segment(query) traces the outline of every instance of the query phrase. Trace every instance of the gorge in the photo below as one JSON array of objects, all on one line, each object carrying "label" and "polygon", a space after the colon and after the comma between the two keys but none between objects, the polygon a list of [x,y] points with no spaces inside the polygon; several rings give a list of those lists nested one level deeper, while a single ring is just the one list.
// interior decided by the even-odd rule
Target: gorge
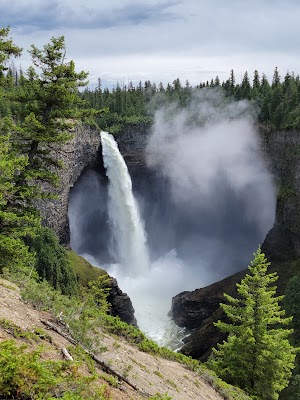
[{"label": "gorge", "polygon": [[[87,170],[76,184],[71,194],[69,212],[71,231],[71,246],[93,263],[108,269],[113,276],[117,276],[121,288],[129,293],[135,307],[138,323],[145,332],[160,343],[170,345],[170,337],[178,333],[170,321],[166,316],[171,306],[171,298],[183,290],[190,290],[208,285],[244,268],[249,263],[252,253],[263,240],[273,224],[275,213],[275,194],[271,177],[267,171],[261,144],[251,121],[244,106],[240,104],[240,109],[230,110],[220,118],[212,106],[210,112],[210,123],[203,129],[185,126],[190,114],[175,116],[171,125],[164,124],[164,118],[158,114],[152,129],[140,125],[129,128],[116,137],[132,178],[134,195],[138,201],[146,233],[151,267],[148,272],[141,265],[134,268],[134,278],[122,273],[116,263],[121,263],[111,244],[115,241],[109,221],[108,182],[100,168]],[[206,99],[197,110],[207,115],[207,105],[211,99]],[[175,347],[179,343],[171,343]]]}]

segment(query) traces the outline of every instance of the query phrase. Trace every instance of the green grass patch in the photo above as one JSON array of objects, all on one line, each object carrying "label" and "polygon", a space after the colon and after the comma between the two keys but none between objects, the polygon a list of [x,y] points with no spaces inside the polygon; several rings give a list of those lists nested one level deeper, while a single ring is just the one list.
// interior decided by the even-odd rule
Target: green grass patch
[{"label": "green grass patch", "polygon": [[103,269],[97,268],[93,266],[87,261],[82,257],[76,254],[75,252],[71,251],[67,251],[69,261],[76,275],[79,284],[83,286],[87,286],[89,282],[93,280],[97,280],[99,276],[107,274],[106,273]]}]

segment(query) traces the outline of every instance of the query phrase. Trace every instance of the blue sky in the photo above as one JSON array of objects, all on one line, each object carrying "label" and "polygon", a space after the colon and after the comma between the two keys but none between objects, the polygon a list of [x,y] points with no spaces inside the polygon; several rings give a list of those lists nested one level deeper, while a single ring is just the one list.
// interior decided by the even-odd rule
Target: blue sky
[{"label": "blue sky", "polygon": [[276,65],[283,76],[287,71],[300,73],[300,58],[297,53],[300,34],[300,2],[293,0],[254,0],[247,2],[240,0],[130,0],[17,0],[0,0],[0,26],[11,26],[11,34],[15,42],[24,49],[21,61],[25,70],[30,61],[27,51],[31,43],[41,46],[48,42],[51,36],[65,35],[68,59],[74,59],[77,69],[90,70],[90,84],[95,84],[99,76],[107,85],[114,85],[118,81],[126,84],[131,80],[135,83],[149,79],[156,82],[171,82],[178,77],[184,82],[187,78],[193,85],[218,75],[221,80],[227,78],[232,67],[238,81],[247,68],[250,76],[255,68],[271,77]]}]

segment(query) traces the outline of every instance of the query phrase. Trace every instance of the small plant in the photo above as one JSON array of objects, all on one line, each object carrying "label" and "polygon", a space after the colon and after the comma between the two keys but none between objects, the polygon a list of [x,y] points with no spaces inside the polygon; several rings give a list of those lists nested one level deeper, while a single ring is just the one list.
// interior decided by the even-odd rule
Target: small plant
[{"label": "small plant", "polygon": [[109,383],[110,386],[115,387],[116,387],[116,388],[120,386],[118,379],[111,375],[105,374],[101,374],[100,377],[108,383]]},{"label": "small plant", "polygon": [[166,382],[175,389],[176,389],[177,392],[178,390],[178,388],[175,382],[169,379],[167,379]]},{"label": "small plant", "polygon": [[155,395],[150,397],[149,400],[172,400],[172,397],[169,396],[168,393],[163,394],[157,393]]},{"label": "small plant", "polygon": [[0,319],[0,326],[1,326],[10,334],[15,338],[22,339],[24,339],[30,342],[35,341],[39,341],[43,339],[50,341],[53,339],[41,329],[39,328],[29,331],[24,329],[10,321],[5,319]]},{"label": "small plant", "polygon": [[129,372],[132,370],[133,366],[130,364],[126,366],[123,371],[123,375],[126,379],[129,375]]},{"label": "small plant", "polygon": [[81,346],[77,345],[78,346],[70,346],[69,345],[68,350],[73,357],[75,359],[80,362],[83,362],[87,366],[89,373],[94,374],[95,374],[96,371],[95,362],[91,357]]},{"label": "small plant", "polygon": [[162,379],[164,378],[163,374],[157,370],[153,372],[155,373],[155,374]]}]

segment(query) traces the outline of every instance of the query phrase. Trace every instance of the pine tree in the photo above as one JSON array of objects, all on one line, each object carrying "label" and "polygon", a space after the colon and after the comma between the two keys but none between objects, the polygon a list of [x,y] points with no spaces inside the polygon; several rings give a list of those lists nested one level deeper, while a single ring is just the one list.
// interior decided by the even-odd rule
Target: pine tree
[{"label": "pine tree", "polygon": [[22,50],[22,49],[17,46],[13,43],[12,39],[8,38],[9,33],[11,28],[7,27],[5,28],[1,28],[0,31],[0,77],[4,77],[4,71],[8,69],[6,65],[8,60],[10,56],[14,56],[16,57],[20,55]]},{"label": "pine tree", "polygon": [[246,71],[243,77],[241,85],[242,91],[242,97],[245,98],[250,98],[251,87],[249,78],[248,73],[247,71]]},{"label": "pine tree", "polygon": [[10,131],[13,125],[8,117],[0,120],[0,255],[0,273],[4,272],[5,267],[13,279],[17,274],[20,279],[24,275],[28,276],[34,264],[34,255],[27,250],[29,250],[23,240],[27,235],[33,235],[37,226],[39,225],[39,220],[35,212],[21,210],[7,205],[13,200],[18,189],[15,185],[18,176],[27,167],[27,158],[15,155],[11,152]]},{"label": "pine tree", "polygon": [[234,298],[224,293],[224,295],[229,304],[221,304],[222,308],[230,321],[229,323],[218,321],[215,325],[223,332],[229,333],[228,339],[213,350],[213,355],[209,363],[210,367],[214,369],[221,378],[245,390],[249,394],[263,400],[276,400],[279,396],[279,392],[287,386],[293,370],[296,350],[290,345],[288,338],[293,331],[279,326],[291,323],[291,318],[284,317],[285,312],[281,308],[279,304],[284,296],[276,296],[276,289],[273,285],[278,278],[276,273],[267,274],[268,263],[264,255],[259,248],[254,255],[254,259],[248,267],[250,272],[237,286],[239,297]]},{"label": "pine tree", "polygon": [[62,166],[53,154],[53,146],[67,141],[71,138],[70,129],[74,124],[76,119],[81,117],[82,113],[78,107],[82,102],[78,95],[78,87],[86,85],[87,73],[82,71],[77,74],[73,61],[65,62],[66,52],[64,36],[56,38],[52,37],[50,42],[40,50],[32,44],[30,52],[34,66],[29,68],[26,76],[21,77],[15,98],[15,112],[18,117],[18,124],[13,138],[15,150],[27,157],[28,163],[25,169],[20,175],[17,183],[20,199],[24,198],[24,192],[30,190],[32,198],[44,195],[38,182],[47,182],[54,185],[58,183],[56,173],[50,168]]},{"label": "pine tree", "polygon": [[274,72],[272,82],[272,87],[278,86],[280,83],[280,77],[277,66],[276,65]]},{"label": "pine tree", "polygon": [[229,81],[230,85],[230,89],[233,90],[235,86],[235,76],[233,68],[230,72],[230,76]]},{"label": "pine tree", "polygon": [[218,76],[217,75],[214,82],[214,86],[220,86],[220,80]]},{"label": "pine tree", "polygon": [[259,89],[260,87],[260,79],[259,74],[257,70],[254,71],[253,85],[253,89]]},{"label": "pine tree", "polygon": [[[9,204],[14,202],[18,188],[15,183],[28,166],[28,157],[17,154],[12,151],[11,134],[14,129],[13,121],[8,112],[6,117],[0,119],[0,255],[0,272],[4,272],[4,268],[8,269],[9,274],[14,276],[17,274],[19,278],[25,275],[28,277],[34,262],[34,256],[29,251],[23,240],[25,236],[34,234],[35,228],[39,225],[39,220],[35,212],[27,212],[14,207],[10,207]],[[9,28],[0,29],[0,103],[2,103],[2,99],[6,97],[5,89],[7,85],[7,78],[3,72],[7,69],[6,64],[11,56],[20,56],[21,49],[14,44],[12,40],[8,38]],[[25,199],[25,195],[30,196],[30,192],[24,195],[23,200]]]}]

